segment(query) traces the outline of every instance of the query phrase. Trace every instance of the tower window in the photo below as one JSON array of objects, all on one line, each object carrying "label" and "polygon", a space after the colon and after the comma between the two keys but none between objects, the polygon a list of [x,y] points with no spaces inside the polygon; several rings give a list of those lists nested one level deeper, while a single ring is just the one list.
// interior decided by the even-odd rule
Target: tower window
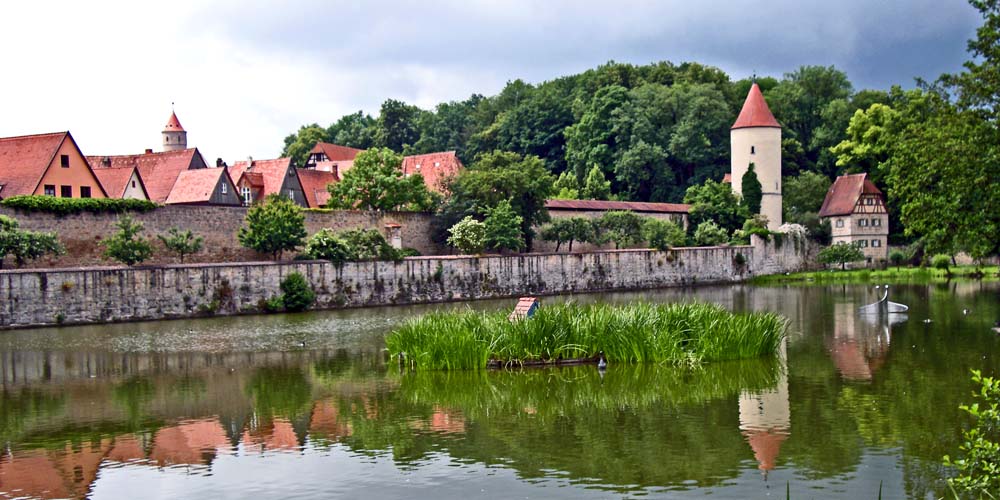
[{"label": "tower window", "polygon": [[755,146],[751,146],[751,154],[755,154]]}]

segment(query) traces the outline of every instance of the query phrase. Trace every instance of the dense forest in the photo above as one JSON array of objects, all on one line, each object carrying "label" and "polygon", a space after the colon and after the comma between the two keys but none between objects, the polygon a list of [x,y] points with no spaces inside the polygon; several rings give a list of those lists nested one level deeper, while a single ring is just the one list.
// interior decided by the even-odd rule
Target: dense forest
[{"label": "dense forest", "polygon": [[[554,176],[568,170],[582,184],[588,171],[597,164],[611,183],[613,196],[622,200],[681,202],[687,187],[711,179],[719,180],[729,169],[729,132],[752,82],[748,79],[734,81],[719,69],[695,63],[661,62],[642,66],[611,62],[594,69],[534,85],[516,79],[495,96],[472,95],[467,100],[442,103],[428,111],[390,98],[383,103],[377,118],[360,112],[342,116],[326,128],[316,124],[306,125],[286,138],[283,152],[301,165],[317,140],[359,148],[386,147],[398,153],[413,154],[454,150],[468,166],[482,153],[500,150],[540,157]],[[767,76],[757,79],[774,114],[783,125],[783,176],[795,176],[804,171],[814,171],[831,178],[845,171],[828,149],[846,138],[847,124],[855,111],[889,101],[889,92],[873,90],[855,91],[846,74],[833,67],[805,66],[779,79]]]}]

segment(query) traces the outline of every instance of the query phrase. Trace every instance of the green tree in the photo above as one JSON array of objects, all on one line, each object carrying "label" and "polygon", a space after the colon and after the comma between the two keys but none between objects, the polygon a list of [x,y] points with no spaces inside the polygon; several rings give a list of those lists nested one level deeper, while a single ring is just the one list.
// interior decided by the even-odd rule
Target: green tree
[{"label": "green tree", "polygon": [[351,248],[345,240],[333,230],[329,228],[323,228],[308,238],[303,252],[311,258],[316,259],[327,260],[339,265],[344,262],[352,259],[353,254]]},{"label": "green tree", "polygon": [[705,221],[710,220],[714,221],[729,233],[737,229],[741,228],[749,214],[746,208],[734,194],[730,184],[716,182],[710,179],[702,185],[689,187],[684,197],[684,202],[691,205],[689,216],[689,224],[695,227]]},{"label": "green tree", "polygon": [[374,137],[376,125],[376,120],[369,115],[365,114],[361,111],[343,116],[338,120],[326,129],[326,136],[329,141],[335,144],[360,149],[368,149],[374,146]]},{"label": "green tree", "polygon": [[447,240],[448,244],[456,248],[464,254],[479,254],[483,252],[486,244],[486,230],[485,226],[482,222],[475,220],[471,215],[466,217],[448,229],[450,234]]},{"label": "green tree", "polygon": [[612,165],[617,146],[612,126],[613,114],[628,100],[628,89],[616,84],[598,89],[577,122],[566,128],[566,157],[568,165],[575,171],[578,181],[583,181],[587,174],[588,168],[594,165]]},{"label": "green tree", "polygon": [[428,211],[435,205],[435,198],[427,189],[422,176],[418,175],[404,176],[402,169],[402,157],[387,148],[373,148],[358,154],[354,160],[353,167],[346,172],[342,180],[327,187],[331,195],[327,206],[331,208],[390,211],[401,210]]},{"label": "green tree", "polygon": [[394,261],[402,258],[399,252],[388,243],[380,231],[373,229],[351,229],[339,233],[338,237],[345,242],[349,250],[349,260],[356,261],[381,260]]},{"label": "green tree", "polygon": [[842,267],[842,270],[846,268],[846,263],[864,260],[865,258],[859,247],[855,244],[843,242],[839,242],[820,250],[818,257],[820,262],[826,264],[835,264],[839,263]]},{"label": "green tree", "polygon": [[575,174],[568,171],[563,171],[555,181],[553,189],[556,194],[552,197],[556,199],[580,199],[580,189]]},{"label": "green tree", "polygon": [[[826,144],[836,143],[836,138],[822,137],[823,141],[817,141],[814,133],[824,125],[824,113],[833,101],[848,99],[853,91],[852,86],[846,74],[832,66],[802,66],[795,71],[785,74],[783,80],[766,94],[769,107],[784,127],[784,133],[798,141],[805,149],[808,165],[800,166],[805,169],[812,169],[819,158],[819,150]],[[827,119],[833,118],[828,114]]]},{"label": "green tree", "polygon": [[182,230],[176,227],[171,227],[168,231],[168,235],[158,235],[158,237],[167,249],[178,254],[181,263],[183,263],[186,255],[190,255],[199,252],[203,245],[204,238],[193,234],[191,230]]},{"label": "green tree", "polygon": [[17,267],[22,267],[27,261],[36,259],[48,254],[59,255],[63,254],[65,250],[55,233],[48,233],[20,230],[18,220],[0,214],[0,269],[3,269],[3,261],[7,255],[13,256]]},{"label": "green tree", "polygon": [[642,224],[642,231],[643,237],[649,244],[653,248],[660,250],[668,250],[674,247],[683,246],[687,237],[683,229],[672,221],[650,217],[646,217]]},{"label": "green tree", "polygon": [[607,240],[615,243],[615,248],[618,249],[639,243],[643,240],[643,218],[631,211],[608,211],[599,220],[599,229]]},{"label": "green tree", "polygon": [[762,198],[762,188],[755,170],[755,164],[751,162],[748,169],[742,177],[742,200],[751,214],[755,214],[760,213],[760,209]]},{"label": "green tree", "polygon": [[487,216],[483,222],[486,233],[486,244],[487,248],[504,251],[509,250],[519,250],[524,247],[524,241],[521,229],[523,218],[514,211],[509,200],[503,200],[494,207],[489,209]]},{"label": "green tree", "polygon": [[580,193],[582,199],[601,200],[606,200],[610,198],[611,192],[611,182],[606,180],[604,173],[599,166],[594,165],[589,172],[586,177],[585,183]]},{"label": "green tree", "polygon": [[693,238],[696,245],[703,246],[715,246],[720,245],[729,241],[729,236],[725,229],[717,225],[714,221],[706,220],[698,225],[694,233]]},{"label": "green tree", "polygon": [[304,216],[301,208],[288,198],[277,194],[267,195],[263,203],[252,206],[248,209],[245,219],[245,226],[240,228],[238,234],[238,239],[241,245],[261,253],[270,254],[274,260],[280,260],[284,251],[291,251],[302,245],[307,234],[304,223]]},{"label": "green tree", "polygon": [[402,153],[406,146],[416,144],[419,139],[419,131],[417,125],[421,112],[419,108],[394,99],[388,99],[381,105],[379,117],[376,122],[374,138],[375,145],[392,150],[397,153]]},{"label": "green tree", "polygon": [[101,243],[105,248],[104,256],[130,266],[143,262],[152,256],[153,250],[149,240],[140,236],[144,229],[144,225],[136,220],[129,214],[122,214],[115,225],[119,230]]},{"label": "green tree", "polygon": [[948,479],[949,484],[959,492],[984,498],[993,498],[992,492],[1000,491],[1000,380],[989,377],[983,377],[981,371],[973,370],[972,381],[980,386],[973,395],[977,402],[958,406],[974,420],[974,427],[964,432],[964,439],[960,447],[961,455],[953,461],[947,454],[944,458],[944,465],[955,468],[959,475]]},{"label": "green tree", "polygon": [[541,235],[542,239],[549,241],[555,241],[557,245],[556,250],[558,253],[562,243],[568,243],[568,249],[571,253],[573,244],[576,241],[586,242],[594,239],[594,225],[591,220],[583,217],[571,217],[569,218],[559,218],[555,219],[549,224],[542,228]]},{"label": "green tree", "polygon": [[793,223],[803,223],[804,215],[808,213],[817,214],[820,209],[831,184],[829,179],[821,174],[807,171],[802,173],[795,177],[786,177],[782,179],[783,217],[786,222]]},{"label": "green tree", "polygon": [[449,185],[450,196],[439,212],[436,222],[435,239],[444,242],[447,229],[463,218],[470,215],[477,219],[485,219],[488,209],[498,205],[501,201],[508,200],[516,214],[522,218],[521,232],[524,236],[526,247],[530,250],[533,237],[533,227],[548,221],[548,214],[544,203],[552,194],[554,179],[547,171],[543,162],[535,156],[522,156],[516,153],[496,151],[481,155],[476,162],[456,176]]},{"label": "green tree", "polygon": [[291,312],[297,312],[307,310],[315,301],[316,295],[306,279],[300,272],[293,272],[281,281],[279,285],[282,295],[282,301],[285,309]]},{"label": "green tree", "polygon": [[314,123],[314,124],[301,126],[297,132],[289,135],[284,140],[284,147],[281,154],[282,157],[288,157],[292,158],[296,165],[304,165],[308,159],[310,152],[317,142],[326,142],[330,140],[325,129]]}]

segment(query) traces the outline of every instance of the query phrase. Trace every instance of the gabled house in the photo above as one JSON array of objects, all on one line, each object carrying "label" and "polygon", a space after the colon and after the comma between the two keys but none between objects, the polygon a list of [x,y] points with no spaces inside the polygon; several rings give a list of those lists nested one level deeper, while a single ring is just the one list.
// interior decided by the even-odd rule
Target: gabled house
[{"label": "gabled house", "polygon": [[103,198],[107,196],[98,179],[70,133],[62,132],[13,137],[0,138],[0,198],[7,198],[17,195],[46,195],[67,198]]},{"label": "gabled house", "polygon": [[248,206],[258,202],[268,195],[275,194],[286,196],[299,205],[305,207],[309,206],[295,168],[290,157],[267,160],[249,160],[237,162],[227,168],[231,177],[235,182],[240,196],[244,205]]},{"label": "gabled house", "polygon": [[93,156],[87,157],[94,169],[109,168],[136,168],[138,171],[150,200],[157,203],[166,203],[181,173],[188,170],[205,169],[207,165],[197,148],[172,151],[157,152],[147,149],[145,153],[134,155],[100,156]]},{"label": "gabled house", "polygon": [[431,191],[447,195],[447,182],[458,174],[464,167],[454,151],[407,156],[403,158],[402,167],[403,172],[406,177],[418,174],[422,176],[427,187]]},{"label": "gabled house", "polygon": [[184,170],[178,174],[175,184],[165,202],[166,204],[189,205],[222,205],[237,206],[241,205],[241,200],[236,190],[236,186],[225,168],[205,168],[199,169]]},{"label": "gabled house", "polygon": [[119,168],[103,168],[93,169],[94,174],[96,175],[109,198],[132,199],[149,200],[149,196],[138,170],[136,167],[123,167]]},{"label": "gabled house", "polygon": [[819,213],[820,218],[830,220],[832,243],[844,242],[856,244],[861,248],[869,263],[887,259],[888,216],[883,194],[868,178],[867,173],[839,176],[829,189]]},{"label": "gabled house", "polygon": [[364,150],[328,143],[318,142],[310,152],[305,168],[331,172],[341,178],[345,172],[353,166],[353,161],[357,155]]},{"label": "gabled house", "polygon": [[311,169],[297,169],[297,173],[304,197],[307,203],[308,208],[321,208],[325,206],[329,200],[330,195],[326,186],[337,183],[339,179],[335,173],[327,171]]}]

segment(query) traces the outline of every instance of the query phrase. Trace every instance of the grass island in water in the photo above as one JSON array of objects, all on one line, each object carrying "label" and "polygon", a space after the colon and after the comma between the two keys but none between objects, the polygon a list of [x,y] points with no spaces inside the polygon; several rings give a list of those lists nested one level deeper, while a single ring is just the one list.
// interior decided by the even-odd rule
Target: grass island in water
[{"label": "grass island in water", "polygon": [[787,321],[775,313],[761,312],[735,314],[715,304],[695,303],[660,305],[638,303],[622,306],[565,304],[542,307],[529,319],[511,322],[506,312],[438,312],[412,320],[389,334],[386,340],[388,351],[416,368],[454,370],[537,363],[549,363],[593,359],[603,350],[608,362],[696,364],[705,362],[753,358],[775,354],[785,333]]}]

